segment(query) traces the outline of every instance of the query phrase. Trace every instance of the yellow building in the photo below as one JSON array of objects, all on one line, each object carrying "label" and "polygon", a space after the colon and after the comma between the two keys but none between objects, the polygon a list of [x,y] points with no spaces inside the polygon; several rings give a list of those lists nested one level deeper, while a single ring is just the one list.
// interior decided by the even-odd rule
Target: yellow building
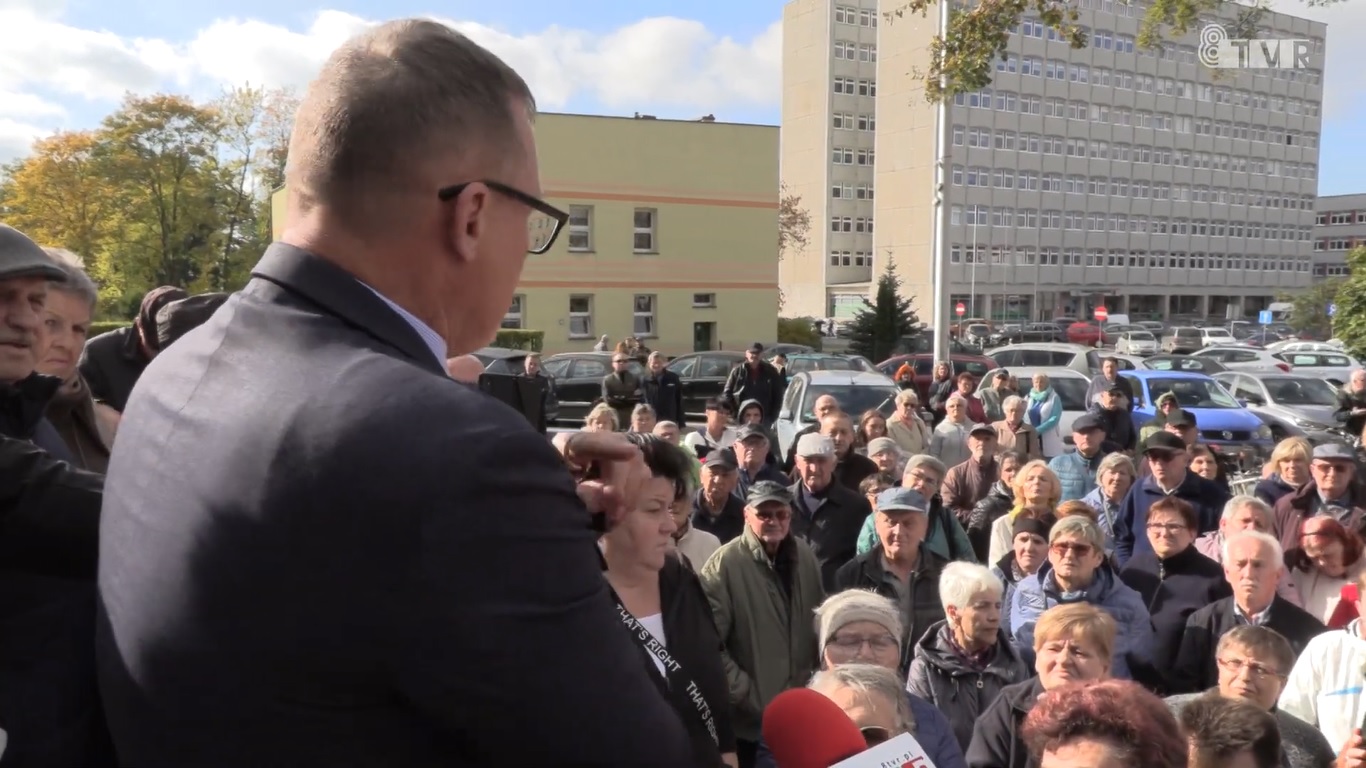
[{"label": "yellow building", "polygon": [[[529,257],[504,326],[543,331],[546,353],[590,349],[604,333],[614,343],[633,334],[651,348],[675,355],[703,349],[740,349],[753,342],[775,342],[778,311],[778,243],[779,130],[774,126],[543,113],[537,117],[536,131],[545,199],[572,216],[549,253]],[[274,212],[277,225],[283,218],[283,190],[276,193]]]}]

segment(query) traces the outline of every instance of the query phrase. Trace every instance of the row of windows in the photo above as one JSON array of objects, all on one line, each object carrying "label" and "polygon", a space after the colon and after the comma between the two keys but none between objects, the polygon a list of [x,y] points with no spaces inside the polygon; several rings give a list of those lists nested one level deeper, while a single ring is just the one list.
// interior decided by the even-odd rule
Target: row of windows
[{"label": "row of windows", "polygon": [[1314,243],[1314,251],[1348,251],[1353,249],[1359,245],[1366,245],[1366,238],[1334,238],[1336,239],[1319,240]]},{"label": "row of windows", "polygon": [[837,165],[849,165],[870,166],[874,165],[875,154],[873,149],[859,149],[835,147],[832,151],[832,162]]},{"label": "row of windows", "polygon": [[1205,253],[1085,250],[1078,248],[1045,247],[1041,248],[977,244],[951,244],[950,249],[950,263],[1038,266],[1110,267],[1195,269],[1308,272],[1312,264],[1307,259],[1276,256],[1257,256]]},{"label": "row of windows", "polygon": [[[1276,129],[1261,128],[1255,124],[1215,120],[1171,113],[1151,112],[1107,105],[1094,105],[1084,101],[1069,101],[1059,98],[1024,95],[1011,91],[993,91],[989,88],[978,91],[955,93],[955,105],[969,108],[1058,117],[1070,117],[1068,104],[1082,106],[1075,119],[1087,119],[1092,107],[1104,108],[1106,117],[1102,118],[1100,111],[1088,119],[1110,122],[1110,114],[1116,115],[1115,124],[1149,128],[1181,133],[1284,143],[1279,137]],[[1319,107],[1317,103],[1291,100],[1311,116],[1318,116]]]},{"label": "row of windows", "polygon": [[836,129],[870,132],[875,131],[875,116],[870,114],[832,113],[832,127]]},{"label": "row of windows", "polygon": [[[1117,142],[1112,145],[1107,141],[1092,141],[1093,149],[1105,148],[1108,154],[1102,155],[1097,150],[1095,159],[1105,159],[1146,162],[1157,153],[1171,161],[1159,164],[1237,172],[1267,172],[1248,170],[1258,166],[1255,158],[1217,153],[1196,152],[1184,149],[1168,149],[1154,150],[1150,147]],[[1042,152],[1046,140],[1061,140],[1060,136],[1041,137],[1037,134],[1021,133],[1010,130],[993,130],[986,128],[972,128],[957,125],[952,128],[952,145],[972,148],[1035,152]],[[1318,144],[1318,134],[1285,133],[1286,142],[1297,142],[1316,148]],[[1092,122],[1097,120],[1096,105],[1091,105]],[[1072,101],[1072,107],[1084,110],[1087,105]],[[1086,120],[1086,114],[1083,110],[1077,120]],[[1265,133],[1265,129],[1258,128],[1254,130]]]},{"label": "row of windows", "polygon": [[857,61],[867,63],[875,63],[877,59],[877,49],[875,45],[841,41],[835,41],[834,46],[834,58],[838,60]]},{"label": "row of windows", "polygon": [[877,12],[853,7],[836,5],[834,11],[835,22],[839,24],[854,25],[865,27],[874,28],[878,26]]},{"label": "row of windows", "polygon": [[831,233],[837,233],[841,232],[850,233],[864,233],[871,234],[873,231],[873,217],[851,217],[831,216]]},{"label": "row of windows", "polygon": [[857,200],[874,200],[873,184],[854,184],[832,185],[832,199]]},{"label": "row of windows", "polygon": [[[571,295],[568,299],[568,339],[595,338],[596,334],[594,327],[594,298],[592,294]],[[657,296],[648,294],[633,295],[632,334],[638,338],[653,338],[658,337]],[[502,328],[521,329],[526,327],[526,295],[518,294],[513,297],[511,305],[502,322]],[[715,307],[715,294],[693,294],[693,307]],[[558,376],[563,372],[551,370],[550,374]],[[603,376],[607,373],[604,366]],[[700,298],[704,303],[698,304]]]},{"label": "row of windows", "polygon": [[951,225],[958,226],[1084,231],[1167,235],[1225,237],[1306,242],[1312,239],[1312,228],[1293,224],[1269,224],[1258,222],[1155,217],[1117,213],[1026,209],[980,205],[952,205],[950,211]]},{"label": "row of windows", "polygon": [[[1144,18],[1150,4],[1136,0],[1129,2],[1125,0],[1080,0],[1079,8],[1113,14],[1118,17],[1139,19]],[[1258,27],[1254,36],[1261,38],[1288,38],[1292,34],[1287,30],[1278,30],[1267,27]],[[1207,14],[1202,14],[1190,24],[1190,29],[1198,29],[1214,23],[1221,23],[1220,19]],[[1324,52],[1325,42],[1323,38],[1311,38],[1313,51],[1320,54]]]},{"label": "row of windows", "polygon": [[1357,224],[1366,223],[1366,211],[1341,211],[1337,212],[1321,212],[1316,215],[1316,225],[1343,225],[1357,223]]},{"label": "row of windows", "polygon": [[[991,147],[1000,150],[1047,155],[1192,168],[1198,168],[1285,178],[1317,179],[1317,164],[1267,158],[1246,157],[1235,155],[1193,153],[1187,150],[1171,150],[1094,140],[1049,135],[1019,134],[1012,132],[997,132],[1001,134],[999,147],[993,137]],[[980,143],[969,146],[981,147]]]},{"label": "row of windows", "polygon": [[1310,210],[1313,206],[1313,196],[1279,194],[1256,190],[1167,183],[1117,177],[1090,177],[982,167],[952,165],[950,175],[952,185],[983,188],[1012,189],[1070,194],[1101,195],[1139,199],[1167,200],[1294,210]]},{"label": "row of windows", "polygon": [[861,251],[849,252],[851,251],[831,251],[829,255],[829,262],[830,266],[857,267],[872,267],[872,256],[871,252]]},{"label": "row of windows", "polygon": [[840,77],[834,77],[833,82],[833,93],[863,96],[876,96],[876,81],[871,79],[864,79]]},{"label": "row of windows", "polygon": [[[1081,30],[1093,50],[1108,50],[1116,53],[1136,55],[1140,59],[1154,59],[1196,66],[1199,61],[1196,47],[1187,45],[1167,45],[1154,49],[1138,47],[1134,37],[1102,29],[1092,31],[1089,27],[1081,26]],[[1321,84],[1322,74],[1320,70],[1283,67],[1269,70],[1245,70],[1250,76],[1262,75],[1273,79],[1314,84]],[[1040,20],[1031,18],[1023,18],[1019,24],[1011,27],[1010,31],[1023,37],[1068,44],[1060,33]],[[1314,54],[1323,54],[1324,40],[1313,39]],[[1275,39],[1285,36],[1268,30],[1257,36],[1267,39]],[[1039,76],[1038,70],[1024,73]],[[1065,73],[1055,79],[1067,79]],[[1202,24],[1193,28],[1200,29],[1208,25]],[[998,71],[1016,71],[1013,69],[1003,70],[998,67]]]},{"label": "row of windows", "polygon": [[[566,227],[567,248],[568,252],[591,252],[595,250],[593,205],[569,205],[568,209],[569,217]],[[658,253],[657,231],[658,210],[650,208],[638,208],[633,211],[632,230],[632,249],[634,253],[643,254]]]},{"label": "row of windows", "polygon": [[1345,277],[1350,275],[1350,268],[1344,264],[1315,264],[1313,273],[1315,277]]}]

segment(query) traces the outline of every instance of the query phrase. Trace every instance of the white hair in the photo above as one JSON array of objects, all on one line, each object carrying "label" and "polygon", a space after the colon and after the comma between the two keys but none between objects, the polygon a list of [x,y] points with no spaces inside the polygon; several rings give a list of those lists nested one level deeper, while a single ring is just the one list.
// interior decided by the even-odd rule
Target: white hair
[{"label": "white hair", "polygon": [[1221,515],[1221,521],[1230,519],[1245,507],[1251,507],[1257,511],[1267,529],[1271,529],[1274,524],[1274,516],[1272,508],[1262,500],[1250,495],[1235,495],[1224,505]]},{"label": "white hair", "polygon": [[955,560],[944,567],[939,578],[939,593],[942,605],[946,610],[950,607],[961,609],[969,605],[978,594],[989,593],[999,597],[1004,594],[1004,587],[1000,580],[985,566]]},{"label": "white hair", "polygon": [[899,733],[914,733],[916,725],[909,704],[904,681],[893,670],[874,664],[851,663],[839,665],[817,671],[806,687],[817,692],[826,693],[846,688],[857,693],[865,705],[876,709],[877,702],[873,695],[880,695],[892,703],[895,708],[894,718]]},{"label": "white hair", "polygon": [[679,429],[679,427],[677,423],[671,420],[663,420],[657,422],[654,428],[657,431],[670,428]]},{"label": "white hair", "polygon": [[98,302],[98,288],[85,271],[83,258],[74,253],[63,248],[45,247],[44,250],[66,276],[65,282],[51,281],[50,288],[76,297],[85,301],[93,312]]},{"label": "white hair", "polygon": [[1010,395],[1002,403],[1002,410],[1007,411],[1011,410],[1018,405],[1024,405],[1024,399],[1018,395]]},{"label": "white hair", "polygon": [[1282,546],[1278,540],[1269,534],[1253,530],[1243,530],[1225,538],[1221,551],[1222,561],[1226,564],[1231,562],[1230,552],[1234,544],[1250,539],[1255,541],[1272,552],[1272,560],[1278,568],[1283,566],[1284,554]]}]

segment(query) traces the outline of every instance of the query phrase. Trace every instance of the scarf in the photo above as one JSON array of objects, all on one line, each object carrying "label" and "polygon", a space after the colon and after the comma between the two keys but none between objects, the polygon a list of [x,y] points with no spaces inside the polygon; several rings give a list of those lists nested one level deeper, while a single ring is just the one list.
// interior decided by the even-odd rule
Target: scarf
[{"label": "scarf", "polygon": [[1052,393],[1051,387],[1043,390],[1032,390],[1029,394],[1029,400],[1030,402],[1027,413],[1029,423],[1036,428],[1042,423],[1043,419],[1042,409],[1051,397]]}]

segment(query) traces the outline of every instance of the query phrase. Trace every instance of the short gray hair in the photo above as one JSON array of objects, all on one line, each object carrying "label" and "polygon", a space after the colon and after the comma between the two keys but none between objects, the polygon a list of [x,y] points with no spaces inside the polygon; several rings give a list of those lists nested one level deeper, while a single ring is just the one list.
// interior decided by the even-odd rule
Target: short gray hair
[{"label": "short gray hair", "polygon": [[1002,403],[1002,411],[1009,411],[1015,408],[1015,407],[1024,405],[1024,399],[1018,395],[1010,395]]},{"label": "short gray hair", "polygon": [[942,461],[935,457],[928,454],[918,454],[910,458],[903,472],[903,476],[911,472],[916,469],[927,468],[934,470],[942,481],[947,472],[947,467]]},{"label": "short gray hair", "polygon": [[655,417],[657,414],[655,409],[650,405],[646,403],[640,403],[635,406],[632,412],[632,418],[644,414],[648,414]]},{"label": "short gray hair", "polygon": [[45,246],[44,250],[66,277],[65,282],[50,282],[50,288],[84,300],[88,303],[92,314],[98,302],[98,288],[85,271],[83,260],[80,256],[66,249]]},{"label": "short gray hair", "polygon": [[1243,494],[1234,496],[1227,501],[1223,508],[1220,519],[1221,521],[1229,519],[1246,507],[1256,509],[1268,531],[1274,527],[1274,514],[1272,508],[1262,500],[1252,496]]},{"label": "short gray hair", "polygon": [[1093,547],[1095,551],[1103,553],[1105,542],[1104,537],[1097,524],[1085,515],[1073,514],[1064,516],[1057,521],[1050,530],[1048,539],[1050,544],[1054,542],[1064,535],[1083,539]]},{"label": "short gray hair", "polygon": [[939,578],[939,592],[941,603],[946,610],[950,607],[961,609],[971,604],[974,597],[983,593],[990,593],[1000,597],[1004,592],[1004,587],[1000,580],[985,566],[955,560],[944,567]]},{"label": "short gray hair", "polygon": [[873,695],[880,695],[892,703],[895,708],[894,721],[899,733],[915,733],[916,724],[910,708],[904,682],[898,674],[887,668],[872,664],[850,663],[823,669],[814,674],[807,687],[812,690],[823,693],[844,689],[852,690],[871,708],[876,708]]},{"label": "short gray hair", "polygon": [[1230,560],[1230,552],[1233,545],[1248,539],[1254,540],[1272,551],[1272,561],[1279,567],[1283,567],[1284,555],[1282,545],[1275,537],[1263,532],[1251,530],[1243,530],[1225,538],[1220,553],[1223,562],[1227,564]]},{"label": "short gray hair", "polygon": [[1100,478],[1104,473],[1123,470],[1128,473],[1131,480],[1136,479],[1137,475],[1137,471],[1134,463],[1130,457],[1121,453],[1112,453],[1103,458],[1097,469],[1097,478]]}]

